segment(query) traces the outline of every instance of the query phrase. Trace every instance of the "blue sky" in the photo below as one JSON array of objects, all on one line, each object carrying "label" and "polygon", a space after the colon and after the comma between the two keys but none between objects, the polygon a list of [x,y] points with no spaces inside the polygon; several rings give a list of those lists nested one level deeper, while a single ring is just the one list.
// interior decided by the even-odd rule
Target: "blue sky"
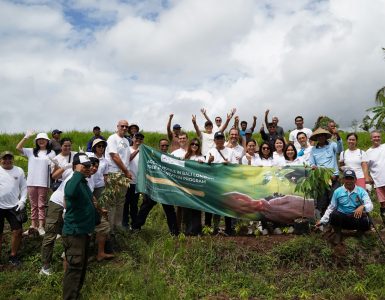
[{"label": "blue sky", "polygon": [[204,106],[211,116],[224,115],[235,106],[241,119],[251,121],[254,114],[258,117],[258,129],[266,109],[278,116],[283,127],[289,129],[294,127],[293,118],[299,114],[304,116],[306,125],[312,127],[316,118],[325,114],[333,118],[343,127],[348,127],[354,119],[360,120],[365,116],[367,108],[373,105],[376,90],[385,84],[384,56],[381,49],[385,44],[385,4],[384,0],[285,1],[221,0],[119,1],[115,0],[95,1],[88,0],[68,1],[0,1],[0,102],[12,104],[4,107],[0,125],[1,132],[22,132],[29,128],[41,131],[59,128],[64,130],[92,128],[95,124],[113,131],[117,120],[124,118],[139,124],[145,130],[164,131],[169,113],[175,113],[175,121],[187,129],[192,129],[191,114],[198,114],[198,121],[204,124],[199,109]]}]

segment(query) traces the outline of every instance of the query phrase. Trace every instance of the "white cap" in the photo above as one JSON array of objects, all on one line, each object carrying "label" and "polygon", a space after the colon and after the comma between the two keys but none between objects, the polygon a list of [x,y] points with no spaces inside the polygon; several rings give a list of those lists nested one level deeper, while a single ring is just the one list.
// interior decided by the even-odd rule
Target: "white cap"
[{"label": "white cap", "polygon": [[35,139],[35,141],[39,139],[47,139],[45,140],[50,141],[50,139],[49,139],[47,134],[45,133],[38,133]]}]

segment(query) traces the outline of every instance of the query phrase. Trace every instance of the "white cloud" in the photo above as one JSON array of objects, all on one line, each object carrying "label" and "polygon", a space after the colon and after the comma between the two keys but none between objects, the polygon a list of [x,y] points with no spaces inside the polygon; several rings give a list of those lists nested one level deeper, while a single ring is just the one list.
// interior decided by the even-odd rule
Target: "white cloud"
[{"label": "white cloud", "polygon": [[[140,1],[129,4],[118,1],[82,1],[67,2],[65,6],[49,1],[29,1],[29,5],[0,1],[0,99],[3,109],[0,121],[0,131],[19,132],[31,127],[41,130],[56,128],[69,129],[89,129],[97,124],[106,129],[114,129],[116,120],[124,118],[137,123],[146,130],[164,131],[169,114],[175,113],[174,121],[191,130],[191,115],[197,113],[199,122],[203,122],[198,109],[206,107],[210,116],[224,115],[233,107],[237,107],[240,117],[250,122],[255,113],[258,117],[257,129],[266,109],[270,107],[272,115],[279,115],[282,126],[292,129],[294,117],[299,114],[305,116],[305,124],[311,127],[318,115],[327,114],[343,126],[349,126],[353,119],[361,119],[366,114],[365,109],[373,105],[373,97],[377,89],[384,85],[385,71],[381,47],[385,46],[385,38],[382,31],[385,26],[384,0],[283,1],[219,0],[197,1],[193,0],[173,1],[164,7],[157,1]],[[71,13],[80,12],[85,19]]]}]

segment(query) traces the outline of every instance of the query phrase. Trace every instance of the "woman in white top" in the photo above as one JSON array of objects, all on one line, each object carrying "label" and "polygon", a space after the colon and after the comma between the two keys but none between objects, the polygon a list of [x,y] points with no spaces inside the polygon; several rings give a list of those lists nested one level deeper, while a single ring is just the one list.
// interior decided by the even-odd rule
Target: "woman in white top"
[{"label": "woman in white top", "polygon": [[28,170],[27,181],[28,193],[31,205],[31,227],[38,230],[40,233],[44,234],[45,215],[45,207],[50,178],[49,174],[50,165],[50,161],[48,157],[52,158],[57,155],[52,150],[47,133],[38,133],[35,139],[35,148],[24,148],[23,146],[28,139],[34,135],[33,131],[29,131],[18,144],[16,148],[21,154],[27,156],[28,160]]},{"label": "woman in white top", "polygon": [[99,167],[97,172],[93,175],[92,175],[95,186],[94,187],[93,195],[98,199],[101,195],[105,187],[105,183],[107,179],[108,171],[108,163],[105,157],[105,150],[107,145],[106,141],[98,138],[93,141],[92,146],[92,152],[93,153],[88,156],[98,158],[99,162]]},{"label": "woman in white top", "polygon": [[366,186],[364,181],[369,180],[368,171],[368,165],[367,163],[368,159],[365,151],[361,150],[357,148],[357,144],[358,138],[356,133],[349,133],[347,136],[348,149],[340,153],[340,166],[342,171],[348,168],[354,170],[356,174],[357,180],[355,184],[363,188],[367,187]]},{"label": "woman in white top", "polygon": [[256,162],[256,166],[269,167],[274,166],[275,164],[273,158],[273,152],[269,143],[265,142],[263,142],[260,147],[259,155],[260,159]]},{"label": "woman in white top", "polygon": [[[185,235],[197,235],[201,234],[202,229],[201,216],[201,211],[187,208],[183,208],[183,222],[185,225]],[[184,159],[189,160],[193,160],[202,163],[206,160],[205,159],[201,152],[201,144],[198,138],[193,138],[190,142]]]},{"label": "woman in white top", "polygon": [[303,166],[304,162],[302,158],[301,157],[297,157],[297,150],[293,144],[292,143],[288,143],[290,144],[287,144],[284,151],[285,163],[286,166]]},{"label": "woman in white top", "polygon": [[247,141],[246,146],[246,153],[242,158],[242,164],[245,165],[250,165],[254,166],[258,165],[258,161],[260,160],[259,156],[254,152],[256,152],[257,144],[255,140],[254,139],[250,139],[252,140]]},{"label": "woman in white top", "polygon": [[286,145],[285,142],[284,138],[279,137],[275,140],[274,144],[275,152],[274,150],[273,157],[276,166],[284,166],[285,164],[284,150]]}]

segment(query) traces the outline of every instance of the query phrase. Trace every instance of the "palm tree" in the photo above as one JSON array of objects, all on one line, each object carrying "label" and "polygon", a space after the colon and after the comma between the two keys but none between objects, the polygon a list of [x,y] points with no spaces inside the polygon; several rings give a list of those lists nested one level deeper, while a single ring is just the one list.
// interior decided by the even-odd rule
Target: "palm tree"
[{"label": "palm tree", "polygon": [[[367,110],[370,111],[375,115],[371,118],[370,127],[372,127],[373,126],[378,129],[384,128],[384,126],[383,122],[385,118],[385,86],[384,86],[377,91],[375,98],[375,103],[379,105],[374,107],[373,107]],[[384,52],[385,52],[385,48],[382,48]]]}]

